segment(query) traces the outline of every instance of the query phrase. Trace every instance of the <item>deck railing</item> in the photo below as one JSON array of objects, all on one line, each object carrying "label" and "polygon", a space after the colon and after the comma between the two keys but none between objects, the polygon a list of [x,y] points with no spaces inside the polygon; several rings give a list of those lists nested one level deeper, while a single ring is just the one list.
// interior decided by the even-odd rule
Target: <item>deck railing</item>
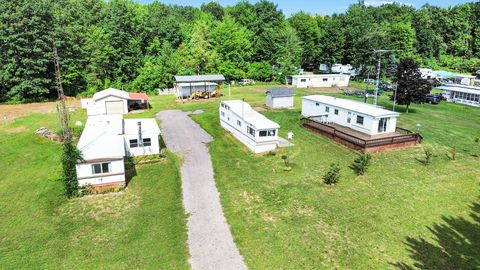
[{"label": "deck railing", "polygon": [[418,141],[420,144],[423,139],[421,135],[413,132],[409,130],[397,127],[396,131],[400,135],[394,135],[389,137],[372,139],[364,139],[340,130],[339,130],[333,126],[326,123],[322,123],[308,118],[302,118],[302,126],[315,129],[319,131],[327,134],[332,137],[336,137],[353,144],[364,149],[381,146],[405,142]]}]

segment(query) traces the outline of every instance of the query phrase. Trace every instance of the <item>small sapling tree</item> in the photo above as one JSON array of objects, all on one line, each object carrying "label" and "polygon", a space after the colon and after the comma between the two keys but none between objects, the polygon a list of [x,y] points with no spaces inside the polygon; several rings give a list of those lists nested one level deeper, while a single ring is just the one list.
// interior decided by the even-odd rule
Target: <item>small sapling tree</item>
[{"label": "small sapling tree", "polygon": [[360,152],[362,153],[359,153],[350,166],[350,168],[354,171],[357,176],[364,175],[366,172],[371,162],[371,160],[372,156],[368,153],[364,152]]},{"label": "small sapling tree", "polygon": [[430,165],[432,161],[434,154],[432,149],[427,147],[428,148],[424,148],[424,154],[425,156],[424,165]]},{"label": "small sapling tree", "polygon": [[323,177],[324,183],[328,185],[334,185],[339,182],[340,178],[340,167],[338,163],[333,163],[330,165],[330,169],[327,172]]}]

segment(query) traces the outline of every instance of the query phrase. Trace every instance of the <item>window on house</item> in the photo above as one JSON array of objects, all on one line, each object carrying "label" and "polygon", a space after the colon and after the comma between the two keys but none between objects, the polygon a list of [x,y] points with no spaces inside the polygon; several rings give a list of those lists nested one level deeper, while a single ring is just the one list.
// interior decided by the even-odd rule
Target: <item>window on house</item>
[{"label": "window on house", "polygon": [[138,147],[138,140],[136,139],[131,139],[133,140],[129,140],[129,142],[130,148],[134,148]]},{"label": "window on house", "polygon": [[319,103],[315,103],[316,106],[319,106]]},{"label": "window on house", "polygon": [[102,163],[92,164],[92,173],[95,174],[109,173],[110,171],[110,163],[106,162],[107,163]]},{"label": "window on house", "polygon": [[364,124],[364,117],[362,116],[358,116],[357,114],[356,122],[357,124],[362,125]]},{"label": "window on house", "polygon": [[223,112],[221,112],[221,116],[224,117],[225,117],[225,113]]},{"label": "window on house", "polygon": [[143,146],[151,146],[151,138],[143,138]]},{"label": "window on house", "polygon": [[329,112],[329,107],[327,105],[325,108],[325,112],[329,113],[327,112]]},{"label": "window on house", "polygon": [[303,82],[306,82],[306,79],[302,79],[299,81]]},{"label": "window on house", "polygon": [[339,110],[337,109],[335,109],[334,112],[335,115],[338,115],[339,114]]},{"label": "window on house", "polygon": [[323,78],[322,80],[323,82],[327,82],[328,80],[328,78]]},{"label": "window on house", "polygon": [[241,126],[241,121],[239,120],[237,120],[237,125],[240,126]]},{"label": "window on house", "polygon": [[254,137],[255,135],[255,130],[252,128],[248,126],[247,129],[247,133]]},{"label": "window on house", "polygon": [[267,131],[260,131],[259,134],[260,137],[266,137],[267,135]]},{"label": "window on house", "polygon": [[268,132],[268,136],[275,136],[276,132],[275,130],[269,130]]}]

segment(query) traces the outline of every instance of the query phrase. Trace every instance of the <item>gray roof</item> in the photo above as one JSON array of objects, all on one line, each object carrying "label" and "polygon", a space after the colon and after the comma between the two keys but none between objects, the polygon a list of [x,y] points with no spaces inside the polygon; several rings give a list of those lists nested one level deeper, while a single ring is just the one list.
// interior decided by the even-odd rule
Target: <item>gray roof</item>
[{"label": "gray roof", "polygon": [[267,95],[271,95],[273,97],[288,97],[295,96],[294,90],[286,87],[279,87],[277,88],[273,88],[267,91],[266,90]]},{"label": "gray roof", "polygon": [[203,82],[214,82],[225,81],[225,77],[223,75],[219,74],[214,74],[212,75],[195,75],[181,76],[177,75],[176,74],[175,79],[177,83],[184,83]]}]

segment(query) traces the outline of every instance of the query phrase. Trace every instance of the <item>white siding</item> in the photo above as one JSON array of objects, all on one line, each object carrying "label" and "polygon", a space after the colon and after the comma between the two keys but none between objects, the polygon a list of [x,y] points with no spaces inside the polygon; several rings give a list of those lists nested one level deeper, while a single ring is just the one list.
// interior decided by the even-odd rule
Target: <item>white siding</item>
[{"label": "white siding", "polygon": [[88,184],[91,185],[98,185],[119,182],[125,182],[125,173],[124,162],[123,158],[118,160],[110,161],[103,161],[105,162],[109,162],[111,171],[105,174],[93,174],[92,168],[92,164],[103,163],[101,162],[85,163],[81,163],[76,165],[77,176],[79,180],[79,186],[83,186]]},{"label": "white siding", "polygon": [[266,105],[271,108],[293,108],[294,106],[294,98],[293,96],[289,97],[272,97],[271,95],[267,95],[266,101]]},{"label": "white siding", "polygon": [[106,102],[117,101],[122,101],[123,103],[123,112],[124,114],[128,113],[128,101],[125,99],[114,96],[106,96],[108,97],[98,100],[87,107],[87,113],[89,116],[94,115],[102,115],[107,114],[105,101]]},{"label": "white siding", "polygon": [[348,87],[350,78],[348,75],[306,75],[304,76],[292,77],[292,85],[295,87],[300,88],[323,87]]},{"label": "white siding", "polygon": [[[327,120],[328,122],[332,122],[355,130],[364,133],[371,135],[379,134],[378,129],[379,119],[383,117],[375,118],[375,117],[359,113],[352,111],[347,108],[343,108],[325,104],[318,102],[306,99],[302,99],[302,115],[306,117],[321,116],[328,115]],[[388,118],[387,123],[387,131],[381,133],[395,132],[396,128],[396,117],[385,117]],[[363,117],[363,124],[357,124],[357,116]],[[330,111],[326,112],[326,107],[328,107]],[[338,110],[338,115],[335,114],[335,110]],[[348,120],[350,117],[350,123]]]},{"label": "white siding", "polygon": [[159,138],[159,134],[143,134],[142,137],[145,138],[150,138],[151,140],[151,146],[147,147],[138,147],[130,148],[130,143],[128,142],[132,139],[137,139],[138,141],[138,135],[126,135],[124,136],[125,140],[125,147],[127,155],[132,156],[152,155],[156,154],[160,154]]}]

